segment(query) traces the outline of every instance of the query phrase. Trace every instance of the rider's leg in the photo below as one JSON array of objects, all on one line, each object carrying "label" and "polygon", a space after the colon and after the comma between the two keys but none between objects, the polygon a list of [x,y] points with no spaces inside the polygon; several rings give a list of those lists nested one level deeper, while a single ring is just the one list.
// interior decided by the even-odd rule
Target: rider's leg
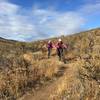
[{"label": "rider's leg", "polygon": [[59,58],[59,62],[61,60],[60,51],[59,47],[58,49],[57,47],[57,54]]},{"label": "rider's leg", "polygon": [[58,49],[60,50],[60,60],[62,60],[63,56],[63,48]]},{"label": "rider's leg", "polygon": [[51,50],[52,49],[48,48],[48,58],[50,58]]}]

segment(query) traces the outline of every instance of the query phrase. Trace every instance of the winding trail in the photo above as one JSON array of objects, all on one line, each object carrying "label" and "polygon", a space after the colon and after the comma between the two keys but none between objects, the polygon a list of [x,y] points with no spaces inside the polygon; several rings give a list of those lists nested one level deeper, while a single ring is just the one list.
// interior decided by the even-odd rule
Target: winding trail
[{"label": "winding trail", "polygon": [[[52,76],[52,80],[54,81],[48,83],[47,85],[42,87],[33,94],[27,94],[18,100],[56,100],[53,98],[57,98],[57,96],[63,95],[62,94],[62,92],[67,89],[70,89],[70,87],[73,87],[73,83],[76,84],[74,83],[78,84],[76,83],[80,81],[75,81],[77,80],[78,68],[76,63],[78,62],[72,62],[68,64],[64,64],[63,62],[56,61],[56,59],[54,56],[53,61],[54,59],[56,64],[57,62],[59,66],[59,71],[58,69],[57,74],[56,72],[53,78]],[[49,59],[52,60],[52,59],[53,58]],[[58,96],[58,100],[59,100],[59,98]],[[78,100],[78,97],[77,98]]]}]

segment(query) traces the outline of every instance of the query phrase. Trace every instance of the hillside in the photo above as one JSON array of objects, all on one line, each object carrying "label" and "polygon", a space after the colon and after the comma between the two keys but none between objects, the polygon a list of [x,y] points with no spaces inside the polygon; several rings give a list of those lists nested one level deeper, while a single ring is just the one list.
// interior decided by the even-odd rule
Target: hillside
[{"label": "hillside", "polygon": [[[61,36],[61,37],[65,44],[68,44],[68,49],[64,52],[65,56],[66,64],[58,60],[58,58],[56,55],[56,51],[57,50],[53,49],[51,58],[47,60],[47,50],[45,46],[48,40],[49,39],[45,40],[25,43],[27,42],[19,42],[11,40],[7,40],[2,38],[0,38],[0,100],[99,100],[100,98],[100,28],[96,29],[90,30],[89,31],[83,32],[68,36]],[[57,40],[57,38],[53,38],[52,41],[55,43]]]}]

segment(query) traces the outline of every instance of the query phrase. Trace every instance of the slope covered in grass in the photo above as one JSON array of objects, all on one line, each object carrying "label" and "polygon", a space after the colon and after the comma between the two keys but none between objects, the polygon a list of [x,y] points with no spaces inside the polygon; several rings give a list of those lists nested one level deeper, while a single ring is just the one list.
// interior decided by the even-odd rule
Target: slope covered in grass
[{"label": "slope covered in grass", "polygon": [[[84,32],[78,33],[74,35],[68,36],[63,36],[59,37],[64,41],[64,43],[68,44],[68,48],[65,52],[65,59],[67,62],[65,65],[64,63],[59,61],[57,56],[56,55],[56,51],[54,48],[52,52],[52,57],[49,59],[47,59],[47,50],[45,46],[48,40],[44,40],[27,43],[23,42],[19,42],[11,40],[7,40],[2,38],[0,38],[0,100],[14,100],[18,99],[29,100],[99,100],[100,96],[100,29],[98,29],[100,28]],[[52,41],[55,42],[57,41],[57,38],[53,38]]]}]

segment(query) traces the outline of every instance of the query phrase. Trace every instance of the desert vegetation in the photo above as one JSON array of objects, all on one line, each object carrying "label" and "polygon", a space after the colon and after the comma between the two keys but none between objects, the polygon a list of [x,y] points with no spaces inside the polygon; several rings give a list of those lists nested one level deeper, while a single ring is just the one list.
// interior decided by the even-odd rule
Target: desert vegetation
[{"label": "desert vegetation", "polygon": [[[47,59],[47,51],[45,47],[46,44],[48,40],[49,39],[45,40],[25,43],[27,42],[19,42],[11,40],[7,40],[2,38],[0,38],[0,100],[15,100],[19,99],[24,100],[42,100],[40,99],[47,100],[99,100],[100,96],[100,29],[96,29],[88,31],[79,33],[78,33],[74,35],[67,36],[63,36],[61,37],[64,42],[64,43],[68,44],[68,48],[65,52],[65,59],[67,60],[67,64],[62,63],[64,62],[59,62],[57,56],[56,57],[56,52],[55,48],[52,52],[52,57],[49,59]],[[57,38],[53,38],[52,41],[55,42],[57,41]],[[31,96],[27,96],[26,94],[29,93],[33,95]],[[25,95],[25,98],[22,99],[22,98]]]}]

